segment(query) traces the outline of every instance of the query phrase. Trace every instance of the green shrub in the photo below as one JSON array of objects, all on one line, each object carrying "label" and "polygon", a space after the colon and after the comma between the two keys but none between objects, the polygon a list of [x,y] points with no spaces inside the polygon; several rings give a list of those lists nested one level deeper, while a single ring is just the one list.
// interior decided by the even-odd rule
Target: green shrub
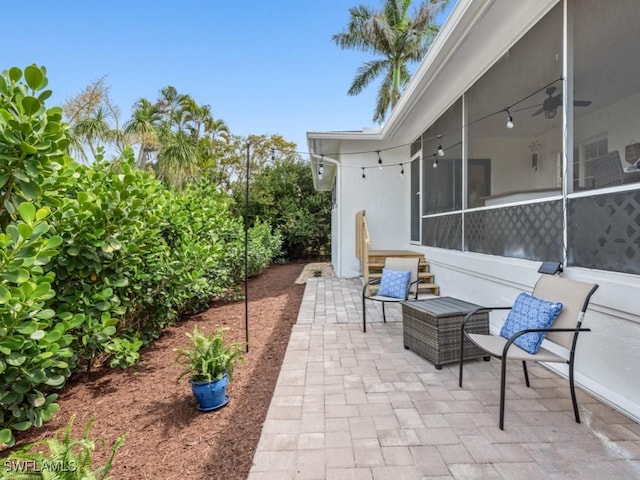
[{"label": "green shrub", "polygon": [[165,287],[165,293],[176,302],[173,306],[178,316],[190,314],[208,306],[211,298],[221,296],[238,280],[233,274],[233,265],[239,261],[238,250],[242,236],[242,223],[231,215],[228,207],[229,201],[227,196],[217,191],[215,186],[203,182],[172,193],[172,201],[165,211],[165,227],[163,235],[169,246],[173,262],[172,277]]},{"label": "green shrub", "polygon": [[46,238],[50,226],[44,221],[48,213],[47,209],[36,210],[31,203],[22,203],[17,210],[20,220],[14,224],[9,224],[0,237],[0,444],[14,444],[13,431],[22,431],[34,426],[41,426],[43,422],[49,420],[58,407],[55,403],[57,395],[48,393],[62,386],[69,375],[74,362],[74,354],[70,346],[74,338],[67,332],[74,326],[75,319],[56,315],[55,311],[48,307],[56,293],[51,287],[53,274],[45,274],[42,267],[55,255],[61,239],[55,236]]},{"label": "green shrub", "polygon": [[[294,259],[316,257],[327,255],[330,248],[330,230],[331,200],[328,192],[315,192],[309,164],[294,157],[276,160],[273,165],[268,165],[256,173],[250,186],[249,218],[252,225],[258,218],[270,225],[272,229],[279,231],[282,238],[282,255],[288,259]],[[237,214],[243,213],[244,205],[243,191],[237,190],[235,194]]]},{"label": "green shrub", "polygon": [[273,232],[269,223],[257,221],[249,231],[248,262],[248,272],[249,276],[254,276],[258,274],[271,264],[274,260],[282,255],[282,236],[279,231]]},{"label": "green shrub", "polygon": [[[184,316],[205,309],[213,298],[227,296],[244,276],[244,231],[242,218],[230,211],[231,198],[209,182],[189,185],[181,191],[169,190],[150,174],[135,167],[132,148],[125,148],[120,160],[105,162],[100,151],[93,165],[80,165],[67,155],[69,140],[60,108],[45,108],[44,101],[50,96],[44,67],[29,66],[23,71],[14,67],[0,76],[0,444],[13,444],[15,432],[42,425],[57,409],[55,392],[77,368],[89,369],[97,361],[124,368],[138,361],[140,348],[158,336],[167,325]],[[257,222],[249,233],[249,273],[255,276],[279,255],[283,237],[267,223]]]},{"label": "green shrub", "polygon": [[62,168],[66,149],[69,143],[62,120],[62,109],[58,107],[45,109],[44,101],[52,94],[51,90],[45,90],[47,84],[46,69],[32,65],[25,68],[24,73],[16,66],[0,74],[0,227],[6,227],[11,221],[16,219],[18,205],[23,202],[31,202],[43,197],[52,203],[56,203],[56,190],[51,186],[55,181],[57,171]]},{"label": "green shrub", "polygon": [[168,193],[164,187],[146,173],[133,167],[133,151],[127,150],[123,160],[114,164],[99,160],[89,167],[70,163],[56,186],[62,197],[61,204],[53,213],[52,228],[62,239],[59,256],[48,267],[55,275],[54,289],[57,293],[55,308],[61,315],[82,316],[83,320],[76,331],[77,339],[75,347],[86,369],[90,368],[95,358],[120,334],[132,334],[144,328],[148,313],[157,302],[157,294],[169,275],[170,252],[162,236],[163,221],[161,212],[166,205]]}]

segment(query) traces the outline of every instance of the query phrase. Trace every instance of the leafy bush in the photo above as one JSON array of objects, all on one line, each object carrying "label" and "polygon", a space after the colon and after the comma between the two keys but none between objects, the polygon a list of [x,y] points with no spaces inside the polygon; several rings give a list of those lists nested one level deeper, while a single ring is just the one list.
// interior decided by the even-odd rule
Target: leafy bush
[{"label": "leafy bush", "polygon": [[0,238],[0,444],[14,444],[12,430],[22,431],[34,426],[41,426],[43,422],[49,420],[58,407],[55,402],[57,395],[47,393],[63,385],[73,366],[74,354],[70,346],[74,338],[67,332],[74,326],[74,319],[57,316],[55,311],[47,307],[56,294],[51,287],[53,274],[45,274],[42,267],[57,253],[56,248],[60,243],[60,237],[46,237],[50,227],[44,220],[48,213],[46,209],[37,210],[31,203],[23,203],[17,209],[20,219],[17,223],[8,225]]},{"label": "leafy bush", "polygon": [[[61,205],[53,212],[52,227],[62,239],[59,256],[47,267],[56,275],[53,287],[57,293],[55,307],[59,314],[83,318],[76,332],[77,338],[75,347],[85,367],[89,368],[97,355],[115,340],[117,334],[132,334],[141,329],[145,330],[146,311],[155,311],[156,295],[168,275],[169,249],[162,236],[163,219],[162,212],[169,200],[167,191],[149,175],[133,167],[133,154],[130,150],[125,153],[128,157],[115,164],[99,161],[89,167],[71,163],[67,165],[64,174],[59,176],[56,186],[61,198]],[[142,320],[137,316],[144,311]]]},{"label": "leafy bush", "polygon": [[213,297],[223,296],[226,290],[238,282],[239,278],[235,273],[234,266],[241,261],[242,222],[230,214],[228,197],[218,192],[215,186],[202,182],[173,193],[171,204],[166,207],[163,235],[171,251],[172,261],[172,275],[164,289],[165,294],[176,303],[174,307],[177,315],[180,316],[198,311],[207,306]]},{"label": "leafy bush", "polygon": [[258,221],[249,230],[248,263],[248,272],[249,276],[254,276],[258,274],[271,264],[272,261],[282,255],[282,236],[279,231],[273,232],[269,223]]},{"label": "leafy bush", "polygon": [[[140,348],[153,339],[171,322],[207,307],[212,298],[224,296],[243,278],[244,250],[243,220],[228,209],[233,200],[208,182],[191,185],[180,191],[169,190],[150,174],[135,167],[133,150],[126,148],[118,161],[106,162],[99,156],[91,166],[77,164],[66,153],[69,141],[60,108],[45,109],[44,101],[50,96],[44,67],[29,66],[23,71],[15,67],[0,76],[0,444],[14,444],[14,432],[42,425],[57,409],[55,392],[77,368],[89,369],[97,361],[124,368],[138,361]],[[258,274],[280,253],[281,237],[266,223],[257,223],[250,231],[250,274]]]},{"label": "leafy bush", "polygon": [[33,65],[25,68],[23,81],[23,71],[16,67],[4,72],[0,76],[0,194],[2,201],[0,208],[0,227],[6,227],[11,220],[15,220],[17,208],[20,203],[33,201],[42,197],[55,204],[55,189],[50,188],[55,179],[55,173],[62,167],[64,153],[69,143],[62,120],[62,109],[58,107],[45,109],[44,101],[52,94],[51,90],[45,90],[47,85],[46,70]]},{"label": "leafy bush", "polygon": [[[292,157],[276,160],[274,164],[265,167],[254,175],[250,190],[249,215],[253,224],[258,218],[267,223],[282,234],[282,254],[289,259],[320,257],[328,254],[330,245],[330,212],[331,204],[328,192],[318,192],[314,190],[311,170],[308,163]],[[244,202],[240,192],[236,192],[235,197],[239,214]]]}]

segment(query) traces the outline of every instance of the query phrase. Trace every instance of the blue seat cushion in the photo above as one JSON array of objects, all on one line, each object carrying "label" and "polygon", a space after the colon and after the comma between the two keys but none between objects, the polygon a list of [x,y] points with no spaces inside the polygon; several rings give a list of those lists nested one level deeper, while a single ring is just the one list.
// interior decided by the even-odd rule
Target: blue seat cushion
[{"label": "blue seat cushion", "polygon": [[[517,298],[500,332],[501,337],[509,338],[514,334],[520,331],[528,329],[535,329],[550,328],[560,313],[563,307],[562,303],[543,300],[522,292]],[[520,336],[513,342],[518,346],[524,350],[532,354],[537,353],[545,336],[545,332],[532,332]]]},{"label": "blue seat cushion", "polygon": [[377,293],[378,296],[384,296],[394,298],[403,299],[407,298],[409,284],[411,273],[410,271],[399,271],[383,268],[381,280],[379,289]]}]

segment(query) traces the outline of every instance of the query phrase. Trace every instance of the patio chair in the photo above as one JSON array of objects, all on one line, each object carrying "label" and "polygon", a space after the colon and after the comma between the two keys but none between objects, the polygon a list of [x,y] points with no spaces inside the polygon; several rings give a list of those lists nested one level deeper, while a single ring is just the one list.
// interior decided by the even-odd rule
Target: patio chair
[{"label": "patio chair", "polygon": [[621,162],[619,152],[616,150],[596,158],[588,160],[585,167],[585,172],[586,180],[591,183],[591,188],[600,188],[625,184],[634,183],[640,181],[640,172],[625,172]]},{"label": "patio chair", "polygon": [[[466,315],[461,328],[461,353],[463,342],[467,339],[491,356],[501,359],[500,401],[499,429],[504,430],[504,416],[507,360],[517,360],[522,361],[526,386],[530,387],[526,361],[562,363],[568,364],[570,389],[576,423],[580,423],[580,419],[574,386],[574,371],[575,351],[579,333],[591,331],[582,327],[583,318],[592,296],[599,285],[585,283],[543,273],[537,282],[531,297],[521,293],[512,307],[478,308]],[[478,334],[465,331],[465,325],[474,314],[480,311],[491,311],[493,310],[511,310],[501,332],[501,336]],[[544,337],[549,342],[563,348],[560,355],[540,346]],[[463,375],[463,358],[459,365],[459,386],[462,387]],[[530,343],[537,343],[537,349]],[[558,302],[563,304],[558,308]],[[549,307],[546,312],[544,307]],[[531,302],[527,307],[527,301]]]},{"label": "patio chair", "polygon": [[[383,320],[386,324],[385,303],[395,303],[408,300],[411,293],[418,299],[418,286],[419,280],[418,275],[420,258],[416,257],[407,258],[397,257],[386,257],[381,278],[371,280],[364,285],[362,296],[363,318],[363,332],[366,332],[366,300],[381,302],[382,306]],[[370,287],[378,285],[374,295],[368,294]]]}]

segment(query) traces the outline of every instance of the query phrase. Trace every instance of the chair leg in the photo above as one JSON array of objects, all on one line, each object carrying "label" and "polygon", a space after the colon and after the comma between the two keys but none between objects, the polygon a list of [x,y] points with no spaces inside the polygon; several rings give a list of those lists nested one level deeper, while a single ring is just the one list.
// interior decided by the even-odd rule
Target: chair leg
[{"label": "chair leg", "polygon": [[362,300],[363,318],[363,332],[366,333],[366,308],[365,299],[364,296]]},{"label": "chair leg", "polygon": [[575,390],[574,378],[573,363],[569,361],[569,379],[571,395],[574,413],[576,423],[581,423],[580,418]]},{"label": "chair leg", "polygon": [[502,363],[501,368],[501,376],[500,399],[500,411],[499,426],[500,430],[504,430],[504,417],[505,401],[506,379],[506,367],[507,361],[506,356],[501,359]]},{"label": "chair leg", "polygon": [[383,302],[380,303],[382,303],[382,307],[383,319],[384,323],[386,323],[385,304],[384,300]]},{"label": "chair leg", "polygon": [[526,361],[523,360],[522,362],[526,386],[529,388],[530,386],[528,371]]}]

